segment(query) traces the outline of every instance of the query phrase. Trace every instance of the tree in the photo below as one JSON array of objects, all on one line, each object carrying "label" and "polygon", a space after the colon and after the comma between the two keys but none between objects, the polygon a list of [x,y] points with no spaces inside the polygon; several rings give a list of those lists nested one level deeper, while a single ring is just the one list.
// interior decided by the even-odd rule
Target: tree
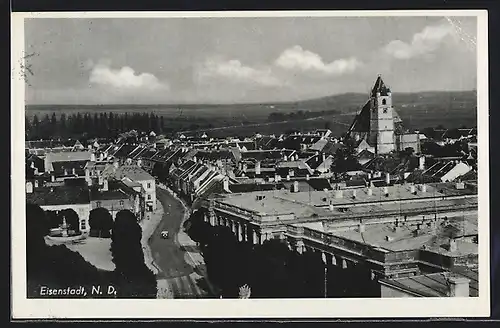
[{"label": "tree", "polygon": [[37,115],[35,114],[33,118],[32,125],[32,130],[33,128],[32,134],[32,138],[33,136],[36,140],[37,139],[40,137],[40,122]]},{"label": "tree", "polygon": [[89,222],[91,230],[90,232],[92,236],[108,238],[110,237],[110,232],[113,227],[113,220],[111,215],[107,209],[102,207],[100,207],[90,211]]},{"label": "tree", "polygon": [[45,215],[47,220],[48,226],[51,230],[53,228],[57,228],[61,225],[62,221],[62,217],[59,215],[57,215],[55,211],[51,211],[49,210],[45,212]]},{"label": "tree", "polygon": [[50,130],[52,135],[55,135],[60,136],[60,132],[57,125],[57,118],[55,113],[56,112],[52,113],[50,124]]},{"label": "tree", "polygon": [[160,118],[159,128],[159,132],[162,133],[163,133],[163,132],[165,128],[164,119],[163,114]]},{"label": "tree", "polygon": [[70,230],[74,230],[76,232],[80,232],[80,228],[79,224],[80,220],[78,214],[72,209],[66,209],[59,212],[59,214],[61,218],[64,216],[68,225],[70,229]]},{"label": "tree", "polygon": [[68,131],[67,130],[66,114],[64,113],[62,113],[59,119],[59,130],[62,136],[67,136]]},{"label": "tree", "polygon": [[144,262],[144,256],[141,243],[142,231],[134,214],[127,210],[122,210],[117,213],[113,226],[112,233],[111,251],[115,265],[114,278],[115,283],[118,288],[121,297],[138,297],[155,298],[157,293],[156,288],[156,279],[153,273],[147,267]]}]

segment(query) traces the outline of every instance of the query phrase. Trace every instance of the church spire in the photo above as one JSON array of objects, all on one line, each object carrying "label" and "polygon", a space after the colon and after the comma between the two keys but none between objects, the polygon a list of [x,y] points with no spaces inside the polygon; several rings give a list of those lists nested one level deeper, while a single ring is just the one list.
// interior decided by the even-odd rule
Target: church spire
[{"label": "church spire", "polygon": [[379,94],[383,96],[387,96],[390,91],[390,90],[385,84],[382,79],[380,74],[379,74],[373,88],[371,93],[371,97],[376,97],[378,92]]}]

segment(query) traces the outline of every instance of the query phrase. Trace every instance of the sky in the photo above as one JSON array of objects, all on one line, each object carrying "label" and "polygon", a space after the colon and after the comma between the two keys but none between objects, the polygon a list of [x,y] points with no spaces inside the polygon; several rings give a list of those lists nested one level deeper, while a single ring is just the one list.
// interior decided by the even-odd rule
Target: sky
[{"label": "sky", "polygon": [[141,104],[274,102],[303,100],[349,92],[367,93],[380,73],[393,92],[473,90],[476,83],[476,17],[280,17],[206,18],[33,18],[25,20],[25,53],[34,55],[25,60],[34,75],[29,75],[26,90],[26,104]]}]

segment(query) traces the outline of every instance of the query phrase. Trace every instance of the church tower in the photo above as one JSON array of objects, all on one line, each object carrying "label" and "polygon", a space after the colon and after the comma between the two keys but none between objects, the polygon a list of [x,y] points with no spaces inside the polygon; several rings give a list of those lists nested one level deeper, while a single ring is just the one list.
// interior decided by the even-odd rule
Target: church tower
[{"label": "church tower", "polygon": [[374,147],[377,154],[387,154],[395,150],[394,117],[392,102],[392,96],[391,91],[384,83],[380,75],[379,75],[372,90],[370,97],[370,127],[368,137],[368,143]]}]

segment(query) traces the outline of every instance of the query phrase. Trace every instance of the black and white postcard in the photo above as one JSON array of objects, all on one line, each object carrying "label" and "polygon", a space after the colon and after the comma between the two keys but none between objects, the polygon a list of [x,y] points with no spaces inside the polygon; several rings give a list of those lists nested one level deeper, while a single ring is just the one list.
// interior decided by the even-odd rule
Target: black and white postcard
[{"label": "black and white postcard", "polygon": [[14,318],[231,318],[482,317],[490,313],[489,250],[488,86],[487,11],[106,12],[12,13],[12,297]]}]

